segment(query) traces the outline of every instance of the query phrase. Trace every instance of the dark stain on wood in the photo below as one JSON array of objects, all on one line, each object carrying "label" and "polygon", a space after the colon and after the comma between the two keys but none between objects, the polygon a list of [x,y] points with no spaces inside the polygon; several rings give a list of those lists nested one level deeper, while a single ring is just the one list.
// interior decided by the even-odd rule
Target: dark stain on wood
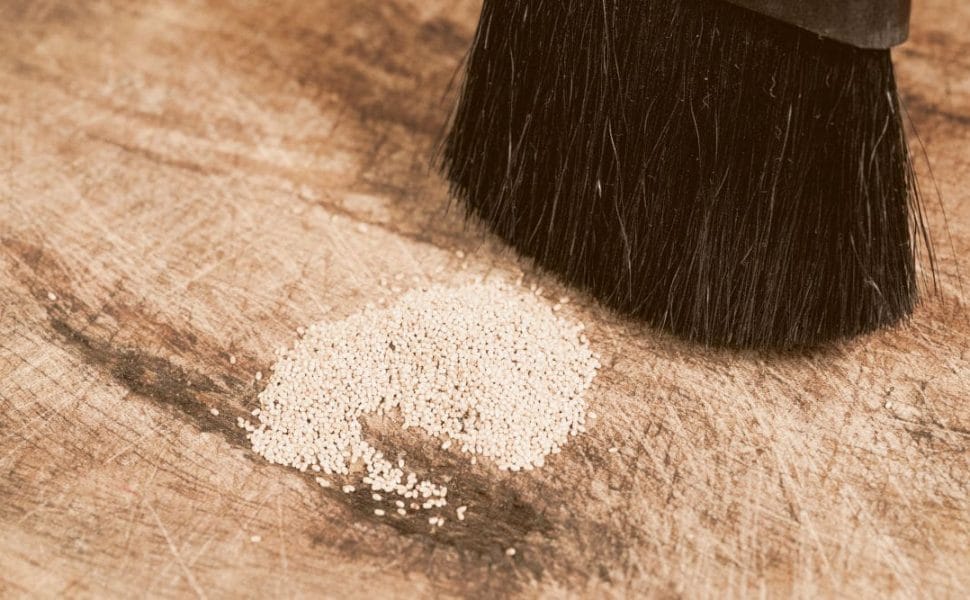
[{"label": "dark stain on wood", "polygon": [[[308,3],[301,8],[302,18],[266,21],[264,8],[254,5],[248,11],[237,5],[222,7],[222,17],[253,32],[250,39],[238,41],[245,47],[245,61],[233,61],[225,66],[243,73],[258,75],[260,85],[278,86],[283,81],[299,85],[307,96],[331,108],[335,99],[350,117],[377,134],[394,126],[418,137],[435,137],[440,133],[443,122],[441,107],[435,102],[429,102],[427,90],[444,90],[457,71],[458,63],[441,57],[460,56],[470,40],[471,31],[462,31],[457,24],[439,18],[424,21],[414,9],[393,3],[337,2]],[[266,80],[266,73],[274,73],[273,81]]]},{"label": "dark stain on wood", "polygon": [[934,121],[942,121],[948,124],[964,127],[970,127],[970,115],[956,112],[943,108],[936,102],[921,93],[910,90],[903,90],[901,96],[904,105],[921,124]]},{"label": "dark stain on wood", "polygon": [[[558,533],[569,531],[569,523],[555,523],[506,479],[497,478],[492,468],[468,466],[467,460],[440,450],[425,436],[389,427],[379,432],[365,426],[367,438],[376,439],[387,456],[405,455],[411,469],[439,481],[442,475],[448,477],[449,503],[446,509],[412,510],[406,500],[408,515],[401,517],[392,505],[372,500],[373,491],[360,484],[352,494],[344,494],[338,487],[323,488],[315,481],[319,473],[297,471],[269,464],[250,452],[248,456],[258,465],[300,475],[310,489],[330,503],[340,504],[354,520],[388,527],[429,551],[442,546],[455,550],[459,559],[453,570],[438,566],[455,590],[467,591],[473,579],[481,596],[505,595],[519,589],[527,578],[542,579],[549,561],[542,558]],[[237,448],[251,450],[245,431],[236,424],[237,417],[251,418],[241,407],[255,404],[258,389],[229,374],[220,374],[221,384],[212,376],[132,346],[114,344],[118,331],[107,331],[95,324],[99,313],[111,313],[115,321],[147,326],[155,344],[160,339],[188,363],[227,363],[228,355],[190,332],[183,332],[120,303],[124,290],[115,290],[113,303],[96,311],[71,294],[71,279],[42,247],[7,237],[0,244],[30,269],[18,275],[37,301],[45,304],[51,331],[88,364],[101,370],[132,393],[165,409],[200,432],[215,433]],[[368,550],[349,537],[339,528],[310,529],[312,545],[343,548],[349,557]],[[460,505],[469,506],[465,521],[458,523],[453,511]],[[427,518],[444,515],[446,526],[432,529]],[[554,499],[555,490],[544,489],[533,495]],[[422,568],[428,561],[401,562],[409,568]],[[517,549],[514,558],[504,555],[509,546]],[[374,508],[385,508],[385,517],[375,516]],[[56,292],[57,301],[50,301],[46,294]],[[220,414],[212,415],[211,408],[218,408]],[[257,360],[247,359],[255,369]]]},{"label": "dark stain on wood", "polygon": [[245,432],[230,422],[231,415],[227,412],[216,415],[211,414],[210,409],[219,405],[213,395],[225,395],[228,391],[205,375],[182,368],[164,359],[133,348],[117,348],[108,343],[84,334],[63,318],[52,316],[50,320],[52,329],[66,342],[78,351],[88,363],[101,368],[111,375],[116,381],[135,394],[148,398],[156,404],[173,409],[174,414],[183,420],[189,420],[200,432],[217,432],[233,444],[241,446],[247,444]]},{"label": "dark stain on wood", "polygon": [[[119,304],[103,307],[100,311],[94,310],[71,293],[71,277],[39,246],[11,238],[3,238],[0,244],[29,268],[29,273],[19,272],[21,281],[30,289],[32,296],[45,305],[51,330],[87,363],[102,370],[130,391],[171,410],[173,415],[193,425],[201,432],[216,432],[234,445],[248,445],[244,431],[235,426],[234,419],[244,414],[220,401],[230,397],[242,398],[255,395],[254,390],[239,386],[231,388],[218,384],[209,375],[177,365],[171,361],[136,348],[113,343],[118,331],[104,331],[95,324],[100,313],[111,313],[120,322],[138,323],[139,327],[148,326],[157,344],[159,340],[180,353],[193,350],[200,341],[195,334],[178,330],[167,324],[155,322],[146,315]],[[211,408],[219,408],[219,416],[211,414]],[[56,300],[49,300],[48,293],[55,293]]]},{"label": "dark stain on wood", "polygon": [[[447,478],[449,502],[447,519],[452,522],[440,529],[434,539],[475,556],[492,556],[495,550],[504,551],[503,544],[526,546],[529,540],[544,539],[553,536],[557,527],[543,512],[526,499],[511,482],[512,474],[496,474],[494,467],[472,466],[461,452],[440,450],[436,441],[423,434],[399,429],[396,424],[390,424],[378,433],[375,428],[364,426],[365,436],[376,444],[386,455],[393,457],[399,454],[405,456],[409,468],[418,473],[423,473],[440,482]],[[436,515],[438,511],[417,511],[422,517],[418,532],[409,530],[401,532],[409,534],[427,531],[427,517]],[[464,525],[459,525],[452,512],[460,505],[469,506]],[[533,491],[531,495],[547,498],[555,498],[555,490],[544,488]],[[542,573],[536,564],[535,576]]]}]

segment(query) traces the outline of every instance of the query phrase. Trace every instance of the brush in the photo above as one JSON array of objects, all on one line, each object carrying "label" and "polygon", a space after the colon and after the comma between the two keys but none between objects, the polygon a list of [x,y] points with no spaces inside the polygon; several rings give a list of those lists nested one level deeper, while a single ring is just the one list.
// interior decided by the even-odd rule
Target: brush
[{"label": "brush", "polygon": [[606,0],[596,1],[486,0],[466,64],[461,93],[440,151],[440,165],[453,193],[474,216],[524,254],[611,307],[692,340],[716,346],[782,348],[813,346],[893,325],[911,314],[918,300],[916,259],[921,241],[929,249],[889,49],[907,38],[909,0],[732,0]]}]

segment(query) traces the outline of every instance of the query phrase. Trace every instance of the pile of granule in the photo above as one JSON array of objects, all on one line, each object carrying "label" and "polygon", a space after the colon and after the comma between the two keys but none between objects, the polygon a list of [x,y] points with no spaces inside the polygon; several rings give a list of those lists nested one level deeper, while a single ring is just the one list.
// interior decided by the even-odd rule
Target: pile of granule
[{"label": "pile of granule", "polygon": [[358,460],[367,468],[363,482],[373,489],[419,500],[410,507],[432,508],[445,505],[446,488],[407,472],[403,459],[393,462],[364,439],[360,417],[395,412],[405,428],[416,427],[444,441],[440,446],[491,459],[499,468],[514,471],[543,466],[547,454],[557,453],[570,436],[584,431],[585,395],[600,365],[582,334],[583,325],[568,322],[536,294],[515,285],[492,282],[409,291],[387,308],[370,307],[345,319],[311,325],[291,349],[283,351],[264,390],[259,395],[258,424],[243,423],[254,450],[272,462],[329,474],[347,475]]}]

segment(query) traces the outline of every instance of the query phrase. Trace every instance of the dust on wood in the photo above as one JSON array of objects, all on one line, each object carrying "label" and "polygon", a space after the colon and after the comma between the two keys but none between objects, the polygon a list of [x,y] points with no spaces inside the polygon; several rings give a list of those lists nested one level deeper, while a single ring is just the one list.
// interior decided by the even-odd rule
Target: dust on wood
[{"label": "dust on wood", "polygon": [[923,305],[911,325],[814,354],[778,355],[716,351],[690,346],[610,314],[582,296],[569,305],[606,362],[591,398],[594,424],[539,472],[513,476],[439,452],[419,435],[379,420],[367,428],[385,452],[404,452],[418,469],[448,477],[450,508],[468,504],[467,520],[432,531],[424,515],[375,517],[369,491],[346,494],[253,456],[235,422],[256,406],[255,371],[267,372],[277,347],[291,342],[299,325],[352,312],[378,296],[378,278],[401,273],[404,281],[457,281],[471,272],[525,273],[558,295],[567,291],[448,210],[444,185],[427,164],[450,107],[445,92],[472,34],[479,5],[474,1],[280,2],[271,7],[229,0],[186,2],[107,0],[0,2],[0,444],[0,593],[58,595],[364,595],[366,590],[391,596],[546,594],[750,595],[754,593],[965,596],[970,586],[969,321],[960,301],[959,262],[970,250],[970,79],[964,35],[970,9],[955,0],[936,0],[916,6],[912,41],[895,53],[903,96],[942,190],[942,206],[924,176],[941,264],[944,298]]}]

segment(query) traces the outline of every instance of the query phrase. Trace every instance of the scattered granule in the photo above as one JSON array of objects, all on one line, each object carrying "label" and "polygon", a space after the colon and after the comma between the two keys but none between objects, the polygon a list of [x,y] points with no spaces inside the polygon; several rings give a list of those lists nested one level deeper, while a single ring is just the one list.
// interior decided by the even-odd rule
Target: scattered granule
[{"label": "scattered granule", "polygon": [[234,355],[230,355],[229,358],[229,363],[233,365],[236,364],[237,361],[235,356]]},{"label": "scattered granule", "polygon": [[[368,414],[385,415],[393,412],[405,428],[416,428],[443,441],[439,446],[447,450],[453,443],[462,453],[489,458],[502,470],[521,471],[543,466],[549,453],[558,453],[569,437],[585,430],[585,395],[600,364],[580,335],[584,327],[557,315],[539,294],[500,283],[492,282],[409,291],[388,307],[370,307],[343,320],[310,325],[292,348],[283,351],[259,397],[258,424],[244,423],[254,450],[271,462],[306,470],[315,466],[327,474],[349,475],[353,464],[362,463],[367,470],[363,481],[374,491],[422,501],[410,506],[431,509],[446,506],[447,487],[406,472],[403,458],[393,462],[364,439],[360,418]],[[343,489],[348,494],[355,488],[347,484]]]},{"label": "scattered granule", "polygon": [[57,296],[56,294],[52,292],[48,292],[47,296],[50,302],[51,300],[52,302],[57,300]]},{"label": "scattered granule", "polygon": [[382,509],[376,509],[375,508],[374,513],[376,516],[383,516],[386,514],[384,510]]},{"label": "scattered granule", "polygon": [[219,416],[219,412],[217,408],[211,408],[210,410],[210,414],[211,414],[214,416]]},{"label": "scattered granule", "polygon": [[261,542],[262,538],[260,535],[252,535],[249,540],[253,543],[257,543]]},{"label": "scattered granule", "polygon": [[511,548],[506,549],[505,554],[510,557],[514,556],[516,553],[516,549],[513,547],[509,547]]},{"label": "scattered granule", "polygon": [[467,506],[461,506],[456,509],[456,513],[457,519],[462,522],[465,518],[465,513],[467,509]]}]

